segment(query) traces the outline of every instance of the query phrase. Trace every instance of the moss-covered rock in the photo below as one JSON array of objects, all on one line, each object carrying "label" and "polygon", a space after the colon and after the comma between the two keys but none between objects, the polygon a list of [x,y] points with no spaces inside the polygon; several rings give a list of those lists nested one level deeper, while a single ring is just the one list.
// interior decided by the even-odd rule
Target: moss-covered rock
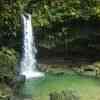
[{"label": "moss-covered rock", "polygon": [[13,94],[11,88],[9,88],[6,84],[2,83],[0,85],[0,100],[10,100],[10,99]]},{"label": "moss-covered rock", "polygon": [[50,95],[50,100],[80,100],[80,97],[78,93],[76,92],[78,91],[70,90],[65,90],[67,91],[63,91],[59,93],[60,92],[56,92],[50,93],[50,94],[49,97]]}]

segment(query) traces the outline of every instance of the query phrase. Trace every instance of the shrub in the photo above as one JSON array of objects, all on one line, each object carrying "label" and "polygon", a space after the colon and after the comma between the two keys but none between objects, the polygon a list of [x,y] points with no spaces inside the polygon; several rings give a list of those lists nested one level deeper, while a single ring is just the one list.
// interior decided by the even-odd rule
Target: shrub
[{"label": "shrub", "polygon": [[13,78],[16,73],[16,67],[15,67],[17,62],[16,51],[15,53],[14,49],[10,49],[6,48],[2,47],[4,48],[1,48],[0,53],[0,79],[4,79],[4,77],[8,78],[7,77],[11,79],[12,78]]}]

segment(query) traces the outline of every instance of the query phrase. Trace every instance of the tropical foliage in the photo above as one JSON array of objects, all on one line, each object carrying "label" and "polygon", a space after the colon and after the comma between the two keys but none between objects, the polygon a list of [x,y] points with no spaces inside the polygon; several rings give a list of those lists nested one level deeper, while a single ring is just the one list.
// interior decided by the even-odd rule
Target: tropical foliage
[{"label": "tropical foliage", "polygon": [[[20,0],[0,0],[0,45],[1,49],[3,47],[11,48],[15,49],[16,52],[20,52],[21,46],[22,31],[21,28],[21,14],[27,13],[31,13],[32,15],[32,22],[37,39],[37,43],[39,47],[52,48],[59,48],[81,50],[81,48],[85,48],[86,49],[90,48],[89,50],[91,49],[100,50],[99,43],[100,43],[99,38],[100,12],[100,1],[98,0],[24,0],[26,1]],[[2,59],[1,56],[0,59]]]},{"label": "tropical foliage", "polygon": [[[11,43],[14,48],[16,44],[18,47],[20,43],[21,31],[21,20],[20,15],[25,12],[28,12],[32,14],[32,19],[33,26],[38,30],[38,34],[42,32],[42,34],[39,34],[39,42],[40,46],[48,47],[52,47],[61,46],[67,45],[76,41],[77,43],[77,41],[81,42],[80,39],[85,37],[83,36],[85,33],[80,32],[82,31],[80,27],[84,27],[85,25],[89,26],[89,24],[91,21],[93,25],[100,20],[100,4],[99,0],[57,0],[45,0],[39,1],[41,0],[36,1],[28,0],[22,1],[24,0],[15,0],[17,1],[11,0],[1,0],[0,3],[1,7],[0,8],[0,34],[0,45],[9,45],[5,42],[8,41],[7,42]],[[91,35],[93,33],[88,33],[85,35],[86,38],[84,39],[88,41],[87,37],[86,35],[90,34]],[[90,40],[94,41],[89,35]],[[6,39],[6,41],[5,41],[5,37]],[[14,40],[14,45],[13,43]]]},{"label": "tropical foliage", "polygon": [[17,63],[17,59],[15,50],[14,49],[10,49],[3,47],[2,47],[0,51],[0,78],[2,82],[5,77],[9,79],[15,78],[13,77],[17,74],[15,73],[16,71],[16,67],[15,67]]}]

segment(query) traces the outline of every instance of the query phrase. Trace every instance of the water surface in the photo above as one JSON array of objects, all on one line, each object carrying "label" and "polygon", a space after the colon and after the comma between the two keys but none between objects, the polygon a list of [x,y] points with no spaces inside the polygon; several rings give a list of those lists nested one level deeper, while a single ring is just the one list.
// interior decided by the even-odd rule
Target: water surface
[{"label": "water surface", "polygon": [[23,95],[26,96],[31,96],[37,100],[49,100],[49,93],[56,91],[59,91],[57,92],[64,90],[71,89],[77,91],[81,98],[81,100],[99,100],[100,98],[99,93],[100,95],[100,80],[94,77],[82,76],[75,74],[70,74],[58,75],[46,74],[46,76],[44,77],[32,80],[27,80],[22,90]]}]

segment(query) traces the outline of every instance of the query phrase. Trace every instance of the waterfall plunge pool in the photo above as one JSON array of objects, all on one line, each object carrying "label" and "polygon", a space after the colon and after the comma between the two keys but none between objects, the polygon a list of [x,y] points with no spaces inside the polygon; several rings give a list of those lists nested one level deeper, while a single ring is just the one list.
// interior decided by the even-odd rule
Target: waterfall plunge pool
[{"label": "waterfall plunge pool", "polygon": [[63,90],[70,89],[77,91],[81,97],[81,100],[98,100],[99,97],[100,99],[99,93],[100,95],[100,80],[93,77],[79,76],[81,75],[73,74],[67,74],[61,75],[59,76],[50,74],[46,74],[45,77],[43,77],[35,79],[31,80],[33,79],[26,80],[26,81],[23,87],[20,92],[23,94],[20,94],[24,97],[31,97],[32,95],[33,99],[34,100],[49,100],[49,93],[56,91],[58,92]]}]

